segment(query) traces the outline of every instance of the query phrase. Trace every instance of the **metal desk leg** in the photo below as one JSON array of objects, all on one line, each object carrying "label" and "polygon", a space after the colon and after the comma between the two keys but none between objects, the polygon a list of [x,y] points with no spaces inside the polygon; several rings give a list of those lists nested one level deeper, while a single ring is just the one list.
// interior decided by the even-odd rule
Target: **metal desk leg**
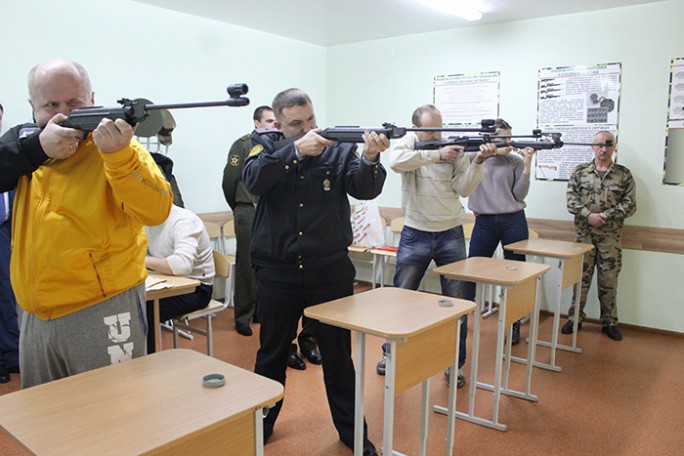
[{"label": "metal desk leg", "polygon": [[365,362],[365,333],[359,331],[355,331],[356,339],[356,350],[355,352],[356,358],[355,362],[356,366],[355,397],[355,402],[354,441],[354,456],[363,456],[364,432],[363,424],[364,420],[364,396]]},{"label": "metal desk leg", "polygon": [[377,255],[373,254],[372,265],[372,289],[376,289],[376,279],[377,259]]},{"label": "metal desk leg", "polygon": [[263,425],[264,411],[267,409],[257,409],[254,414],[255,434],[255,456],[264,456],[264,444]]},{"label": "metal desk leg", "polygon": [[395,377],[396,373],[396,364],[395,360],[396,350],[396,340],[388,340],[386,354],[386,370],[385,381],[384,404],[384,425],[383,448],[383,454],[387,455],[392,454],[393,430],[394,404]]},{"label": "metal desk leg", "polygon": [[[456,320],[456,338],[454,362],[451,368],[451,375],[448,392],[448,402],[447,407],[436,405],[432,407],[434,412],[447,415],[447,456],[453,456],[453,451],[455,428],[456,408],[458,364],[459,356],[461,325],[461,318]],[[479,316],[479,309],[474,312]]]},{"label": "metal desk leg", "polygon": [[427,447],[427,440],[429,421],[428,415],[429,409],[429,389],[430,383],[429,379],[422,382],[421,422],[420,437],[420,455],[425,456]]},{"label": "metal desk leg", "polygon": [[[488,292],[488,302],[486,307],[483,302],[482,313],[482,318],[485,319],[497,312],[498,308],[493,307],[494,297],[494,293],[496,286],[494,285],[487,286]],[[485,311],[485,307],[488,309]]]}]

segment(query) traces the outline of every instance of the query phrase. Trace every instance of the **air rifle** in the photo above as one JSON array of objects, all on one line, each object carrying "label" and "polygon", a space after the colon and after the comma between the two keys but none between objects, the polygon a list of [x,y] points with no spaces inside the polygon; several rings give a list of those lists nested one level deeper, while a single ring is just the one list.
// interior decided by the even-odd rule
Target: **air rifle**
[{"label": "air rifle", "polygon": [[[439,149],[442,147],[455,145],[464,147],[465,152],[478,151],[482,144],[492,143],[499,147],[513,147],[522,149],[529,147],[536,150],[545,149],[561,148],[564,144],[559,133],[545,133],[540,130],[533,130],[532,135],[493,135],[485,134],[478,136],[459,136],[451,137],[444,141],[434,141],[418,142],[414,145],[416,150],[430,150]],[[534,139],[529,141],[521,140],[516,140],[515,138],[529,138]]]},{"label": "air rifle", "polygon": [[367,131],[372,131],[377,133],[378,135],[383,134],[389,139],[401,138],[411,131],[434,132],[434,131],[445,132],[469,132],[494,133],[494,119],[482,119],[480,127],[469,127],[461,128],[457,127],[451,128],[427,128],[417,127],[413,128],[399,127],[391,123],[383,123],[381,128],[366,128],[355,126],[340,126],[327,128],[318,133],[319,135],[327,139],[343,143],[363,143],[363,133]]},{"label": "air rifle", "polygon": [[176,109],[222,106],[240,107],[249,105],[249,99],[242,96],[248,93],[248,87],[246,83],[228,85],[227,91],[230,96],[228,100],[206,102],[165,104],[144,104],[124,98],[117,101],[122,106],[108,107],[96,106],[77,109],[71,112],[67,119],[63,122],[62,126],[89,132],[95,129],[103,118],[116,119],[123,119],[132,126],[145,120],[152,110]]}]

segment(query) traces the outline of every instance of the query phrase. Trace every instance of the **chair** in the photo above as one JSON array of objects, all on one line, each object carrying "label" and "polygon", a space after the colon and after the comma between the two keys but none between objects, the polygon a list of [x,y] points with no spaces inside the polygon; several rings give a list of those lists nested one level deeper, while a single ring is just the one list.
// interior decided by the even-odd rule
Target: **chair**
[{"label": "chair", "polygon": [[470,240],[472,236],[472,232],[474,228],[474,224],[475,223],[472,222],[463,224],[464,237],[466,240]]},{"label": "chair", "polygon": [[[221,243],[222,247],[221,251],[228,259],[230,266],[230,275],[229,273],[230,280],[226,280],[225,295],[225,299],[229,299],[228,307],[234,307],[234,296],[235,282],[236,254],[235,256],[236,249],[228,249],[228,243],[236,239],[234,219],[225,222],[220,228],[221,230]],[[234,253],[227,253],[231,251]]]},{"label": "chair", "polygon": [[[173,340],[174,348],[178,347],[178,340],[179,330],[184,330],[193,333],[205,336],[207,340],[207,354],[213,357],[213,331],[212,320],[218,312],[224,311],[228,304],[229,300],[227,296],[222,302],[212,299],[206,307],[173,319]],[[215,266],[216,278],[223,278],[227,283],[230,279],[230,265],[226,256],[217,250],[213,250],[213,255]],[[206,320],[206,329],[199,328],[190,325],[190,321],[202,318]]]},{"label": "chair", "polygon": [[[373,280],[372,288],[375,288],[376,281],[382,287],[384,287],[385,281],[385,266],[389,263],[391,258],[396,258],[397,254],[397,246],[404,223],[404,217],[397,217],[390,222],[390,230],[389,241],[386,246],[381,248],[371,249],[370,252],[373,256],[372,262],[373,266],[373,270],[372,274]],[[376,271],[379,273],[380,277],[379,281],[377,280]]]},{"label": "chair", "polygon": [[212,248],[221,252],[223,251],[223,243],[221,226],[215,222],[203,221],[204,225],[209,237],[212,244]]},{"label": "chair", "polygon": [[[233,241],[236,237],[235,231],[234,220],[230,220],[226,222],[221,226],[221,235],[223,239],[223,243],[224,247],[223,253],[228,253],[229,251],[227,244],[232,238]],[[234,251],[232,248],[230,251]]]}]

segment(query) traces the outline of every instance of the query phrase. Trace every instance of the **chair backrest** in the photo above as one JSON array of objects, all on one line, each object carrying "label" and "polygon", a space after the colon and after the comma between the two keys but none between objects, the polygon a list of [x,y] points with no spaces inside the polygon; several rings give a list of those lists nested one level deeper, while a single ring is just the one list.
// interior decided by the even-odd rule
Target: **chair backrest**
[{"label": "chair backrest", "polygon": [[225,222],[221,228],[223,237],[228,238],[233,238],[235,237],[235,233],[234,220],[230,220],[226,222]]},{"label": "chair backrest", "polygon": [[221,226],[214,222],[203,221],[205,222],[203,222],[210,239],[213,240],[219,238],[221,235]]},{"label": "chair backrest", "polygon": [[398,217],[393,219],[390,224],[390,228],[392,232],[396,233],[400,233],[403,229],[404,223],[404,217],[402,216],[403,217]]},{"label": "chair backrest", "polygon": [[471,223],[467,223],[463,224],[464,238],[466,239],[470,239],[472,235],[472,233],[474,226],[474,222],[469,222]]},{"label": "chair backrest", "polygon": [[390,230],[391,238],[389,243],[393,246],[397,245],[399,241],[399,237],[403,229],[404,223],[404,216],[400,217],[397,217],[391,220],[390,225]]},{"label": "chair backrest", "polygon": [[533,229],[529,229],[528,232],[528,238],[531,239],[535,239],[539,238],[539,234],[534,230]]},{"label": "chair backrest", "polygon": [[213,252],[213,256],[215,267],[215,272],[217,276],[221,277],[226,278],[230,277],[230,272],[231,268],[229,259],[226,255],[215,249],[214,248]]}]

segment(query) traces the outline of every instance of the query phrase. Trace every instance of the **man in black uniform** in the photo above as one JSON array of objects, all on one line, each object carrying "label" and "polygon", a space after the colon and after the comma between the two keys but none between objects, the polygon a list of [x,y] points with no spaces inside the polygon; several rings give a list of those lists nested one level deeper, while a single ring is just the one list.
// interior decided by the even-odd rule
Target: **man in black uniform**
[{"label": "man in black uniform", "polygon": [[[235,275],[234,316],[235,326],[238,333],[244,336],[252,336],[250,321],[254,314],[256,306],[256,285],[254,273],[250,262],[249,255],[251,232],[255,211],[256,198],[247,191],[243,185],[241,176],[244,163],[252,147],[251,134],[246,134],[234,142],[229,151],[227,163],[224,170],[222,186],[225,198],[233,212],[236,242],[236,268]],[[254,111],[253,118],[255,129],[266,128],[272,128],[275,121],[275,116],[270,106],[260,106]]]},{"label": "man in black uniform", "polygon": [[[360,200],[371,199],[379,195],[386,177],[386,171],[379,162],[379,153],[387,149],[389,141],[385,136],[370,132],[364,133],[364,156],[358,158],[355,144],[336,144],[320,136],[310,97],[300,89],[288,89],[278,94],[272,104],[276,117],[276,128],[281,131],[252,135],[254,145],[243,171],[243,181],[248,191],[259,197],[252,234],[251,257],[256,273],[260,322],[260,347],[257,355],[255,372],[285,384],[287,360],[291,341],[296,333],[298,321],[306,307],[352,295],[355,270],[348,256],[347,248],[352,242],[348,194]],[[350,331],[314,321],[313,326],[322,357],[325,388],[334,424],[343,443],[352,449],[354,440],[354,404],[355,376],[351,353]],[[264,438],[270,437],[282,404],[280,400],[264,419]],[[367,437],[367,427],[364,422],[364,455],[376,455],[376,450]]]}]

